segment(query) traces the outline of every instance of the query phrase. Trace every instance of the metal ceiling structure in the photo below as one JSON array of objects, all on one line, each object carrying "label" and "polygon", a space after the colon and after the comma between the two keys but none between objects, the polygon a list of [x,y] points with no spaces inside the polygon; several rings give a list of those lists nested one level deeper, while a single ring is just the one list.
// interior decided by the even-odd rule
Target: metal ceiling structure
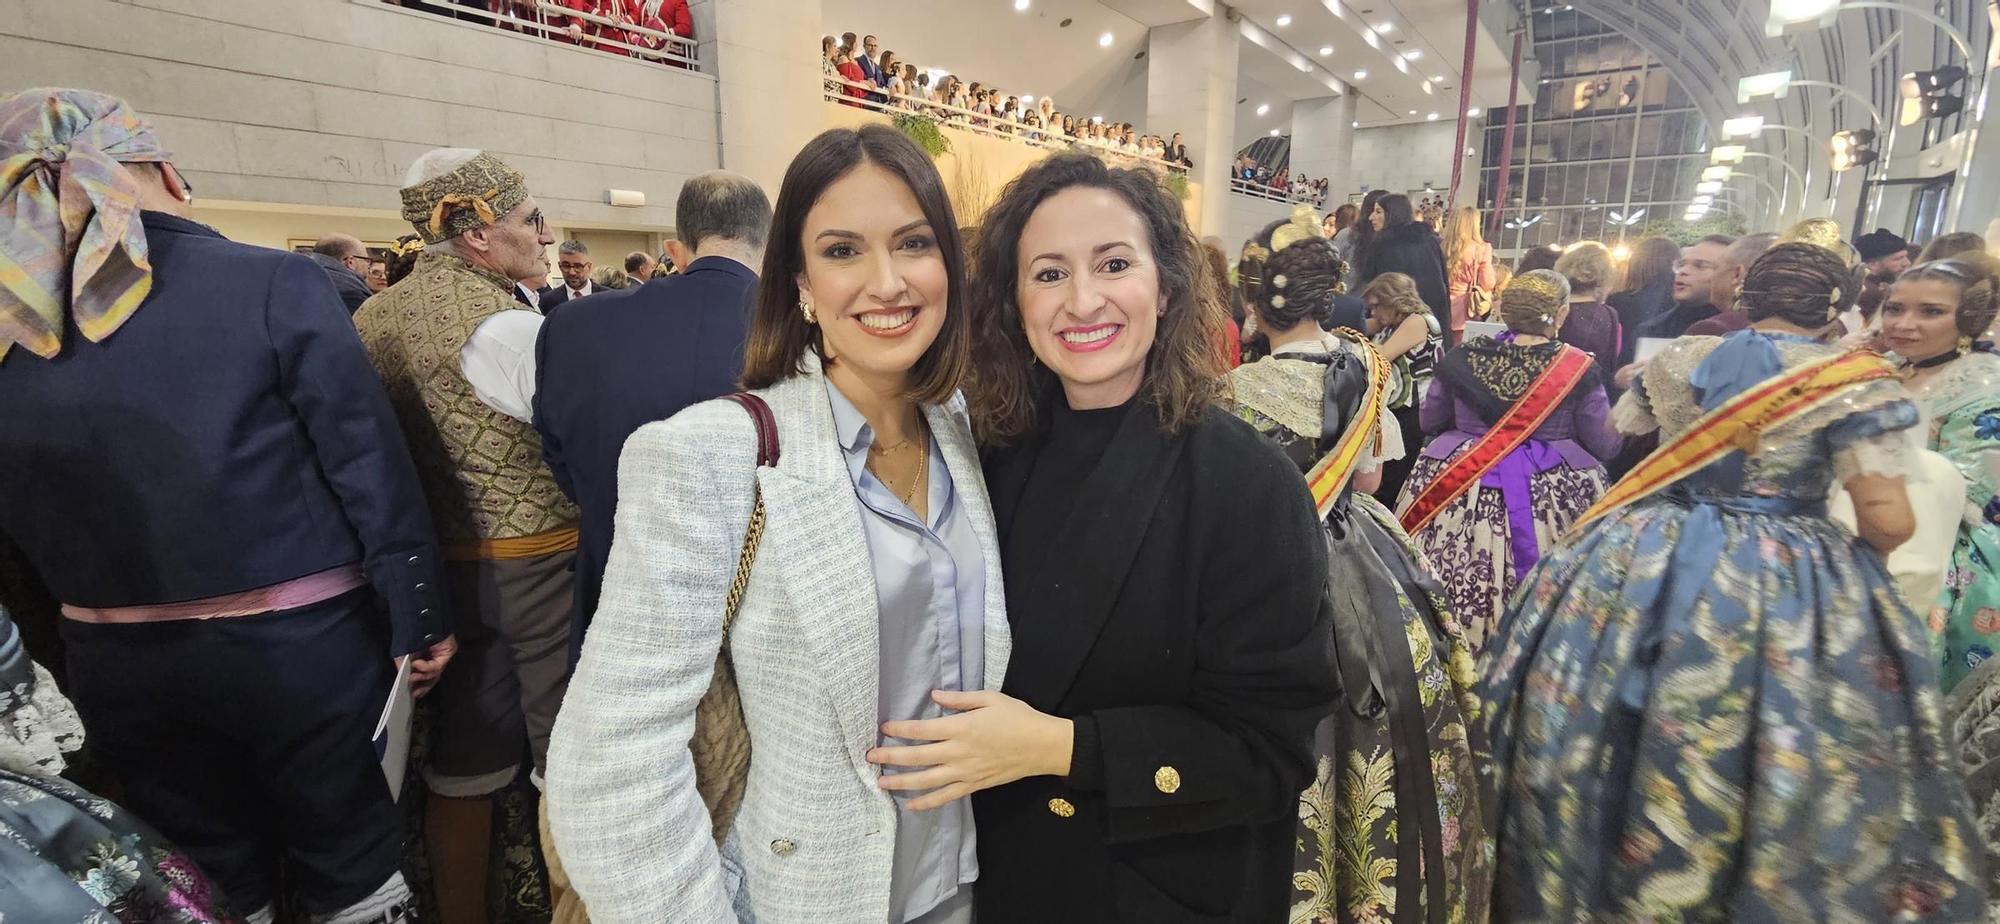
[{"label": "metal ceiling structure", "polygon": [[1860,184],[1862,177],[1831,172],[1825,144],[1834,132],[1871,127],[1867,108],[1847,94],[1826,87],[1798,86],[1784,99],[1738,103],[1737,84],[1745,76],[1789,69],[1796,80],[1833,83],[1867,99],[1893,123],[1899,102],[1898,83],[1902,74],[1952,63],[1965,64],[1945,33],[1922,14],[1933,13],[1970,37],[1974,50],[1973,74],[1982,74],[1992,36],[1986,0],[1944,0],[1933,5],[1848,0],[1827,28],[1803,30],[1777,38],[1765,36],[1771,0],[1574,0],[1574,6],[1648,50],[1680,81],[1713,129],[1725,119],[1745,115],[1763,115],[1769,127],[1749,144],[1774,158],[1747,162],[1737,169],[1757,174],[1786,193],[1797,186],[1793,174],[1804,176],[1808,188],[1802,200],[1775,203],[1754,183],[1741,189],[1772,222],[1829,211],[1833,203],[1853,198],[1862,203],[1856,213],[1898,224],[1903,220],[1881,206],[1885,186],[1923,181],[1921,162],[1914,177],[1890,176],[1891,161],[1901,156],[1924,162],[1923,152],[1973,124],[1968,118],[1974,107],[1955,117],[1910,126],[1897,133],[1894,124],[1877,126],[1884,154],[1868,191],[1842,191],[1842,184]]}]

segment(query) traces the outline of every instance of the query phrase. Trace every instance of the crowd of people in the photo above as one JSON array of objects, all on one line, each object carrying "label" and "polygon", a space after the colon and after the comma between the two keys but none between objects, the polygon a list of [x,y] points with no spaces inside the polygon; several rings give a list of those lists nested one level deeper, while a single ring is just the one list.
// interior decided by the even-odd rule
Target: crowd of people
[{"label": "crowd of people", "polygon": [[[414,232],[371,293],[353,240],[330,234],[311,257],[235,244],[192,219],[191,190],[147,122],[112,96],[45,89],[0,98],[0,150],[46,152],[0,200],[0,235],[18,272],[0,283],[0,534],[27,574],[0,570],[0,785],[0,918],[390,922],[503,920],[488,898],[543,890],[556,921],[789,922],[1839,920],[1985,921],[1995,892],[2000,724],[2000,464],[1999,264],[1976,235],[1943,235],[1917,254],[1886,229],[1853,238],[1825,219],[1747,237],[1641,241],[1623,269],[1601,242],[1581,242],[1498,267],[1471,208],[1452,211],[1441,237],[1406,196],[1376,192],[1323,218],[1305,204],[1242,244],[1233,270],[1154,171],[1080,150],[1054,152],[1013,179],[976,226],[963,230],[932,159],[890,126],[826,130],[799,151],[776,194],[724,170],[687,179],[667,255],[631,254],[638,285],[602,292],[587,245],[556,242],[523,174],[489,151],[438,148],[411,164],[398,203]],[[510,849],[546,859],[534,885],[492,891],[497,794],[527,779],[544,818]],[[407,828],[393,755],[409,698],[419,698],[421,820]],[[85,739],[116,804],[61,775]]]},{"label": "crowd of people", "polygon": [[1051,146],[1079,145],[1149,161],[1170,170],[1185,170],[1195,165],[1178,131],[1167,137],[1142,133],[1132,122],[1106,122],[1097,116],[1086,117],[1060,111],[1052,97],[1006,95],[995,87],[948,74],[933,82],[931,74],[881,48],[878,36],[850,33],[823,36],[821,49],[824,92],[828,98],[842,98],[850,105],[924,114],[946,124],[969,125]]},{"label": "crowd of people", "polygon": [[[425,10],[610,53],[682,67],[690,66],[692,46],[671,42],[666,33],[690,40],[694,35],[688,0],[381,0],[392,5]],[[550,12],[542,8],[544,2],[570,12]],[[483,10],[484,16],[467,10]]]},{"label": "crowd of people", "polygon": [[1312,178],[1291,173],[1288,166],[1274,167],[1259,163],[1247,150],[1240,154],[1232,169],[1232,179],[1246,187],[1266,190],[1276,196],[1287,198],[1291,201],[1310,204],[1319,209],[1325,206],[1329,190],[1329,181],[1324,178]]}]

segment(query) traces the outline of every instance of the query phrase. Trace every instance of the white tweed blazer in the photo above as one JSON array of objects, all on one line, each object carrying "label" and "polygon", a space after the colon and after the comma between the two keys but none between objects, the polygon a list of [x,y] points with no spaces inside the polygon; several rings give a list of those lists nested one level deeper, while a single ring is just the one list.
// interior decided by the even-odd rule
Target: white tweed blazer
[{"label": "white tweed blazer", "polygon": [[[814,363],[809,372],[760,392],[774,411],[780,438],[779,465],[757,470],[753,421],[741,407],[724,400],[706,402],[636,431],[621,453],[614,537],[601,597],[553,733],[545,777],[550,826],[558,853],[595,924],[735,922],[734,908],[748,908],[757,924],[882,924],[887,920],[897,812],[863,755],[878,742],[878,606],[860,510],[839,444],[823,378]],[[730,640],[753,750],[745,798],[722,857],[711,837],[711,821],[696,791],[690,747],[696,704],[710,683],[725,603],[753,504],[752,477],[763,492],[767,525]],[[923,410],[981,545],[985,568],[985,684],[1000,689],[1010,648],[995,523],[961,397]]]}]

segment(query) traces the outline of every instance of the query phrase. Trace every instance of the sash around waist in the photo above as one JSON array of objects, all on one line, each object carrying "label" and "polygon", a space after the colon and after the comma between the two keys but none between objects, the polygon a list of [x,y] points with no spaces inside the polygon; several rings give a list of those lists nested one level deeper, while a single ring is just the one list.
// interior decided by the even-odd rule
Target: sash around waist
[{"label": "sash around waist", "polygon": [[359,563],[340,566],[268,586],[177,603],[111,607],[89,607],[61,604],[63,617],[81,622],[123,624],[239,617],[299,608],[326,601],[366,585],[367,579]]},{"label": "sash around waist", "polygon": [[577,549],[579,542],[579,528],[574,524],[522,537],[444,540],[441,548],[443,559],[450,561],[510,560],[540,557]]},{"label": "sash around waist", "polygon": [[1805,498],[1776,496],[1728,495],[1701,493],[1677,485],[1662,492],[1661,497],[1682,506],[1713,506],[1734,513],[1788,516],[1816,516],[1823,517],[1827,515],[1827,501],[1823,498]]}]

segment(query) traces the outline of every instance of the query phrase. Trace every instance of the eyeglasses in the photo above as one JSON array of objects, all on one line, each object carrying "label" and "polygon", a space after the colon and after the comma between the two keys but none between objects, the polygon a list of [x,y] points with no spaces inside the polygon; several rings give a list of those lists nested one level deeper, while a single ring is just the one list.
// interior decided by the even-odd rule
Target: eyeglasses
[{"label": "eyeglasses", "polygon": [[558,268],[565,271],[574,270],[584,270],[589,268],[591,264],[565,261],[558,261]]},{"label": "eyeglasses", "polygon": [[546,220],[544,214],[540,209],[536,209],[525,218],[525,224],[534,228],[538,234],[542,234],[546,232]]}]

